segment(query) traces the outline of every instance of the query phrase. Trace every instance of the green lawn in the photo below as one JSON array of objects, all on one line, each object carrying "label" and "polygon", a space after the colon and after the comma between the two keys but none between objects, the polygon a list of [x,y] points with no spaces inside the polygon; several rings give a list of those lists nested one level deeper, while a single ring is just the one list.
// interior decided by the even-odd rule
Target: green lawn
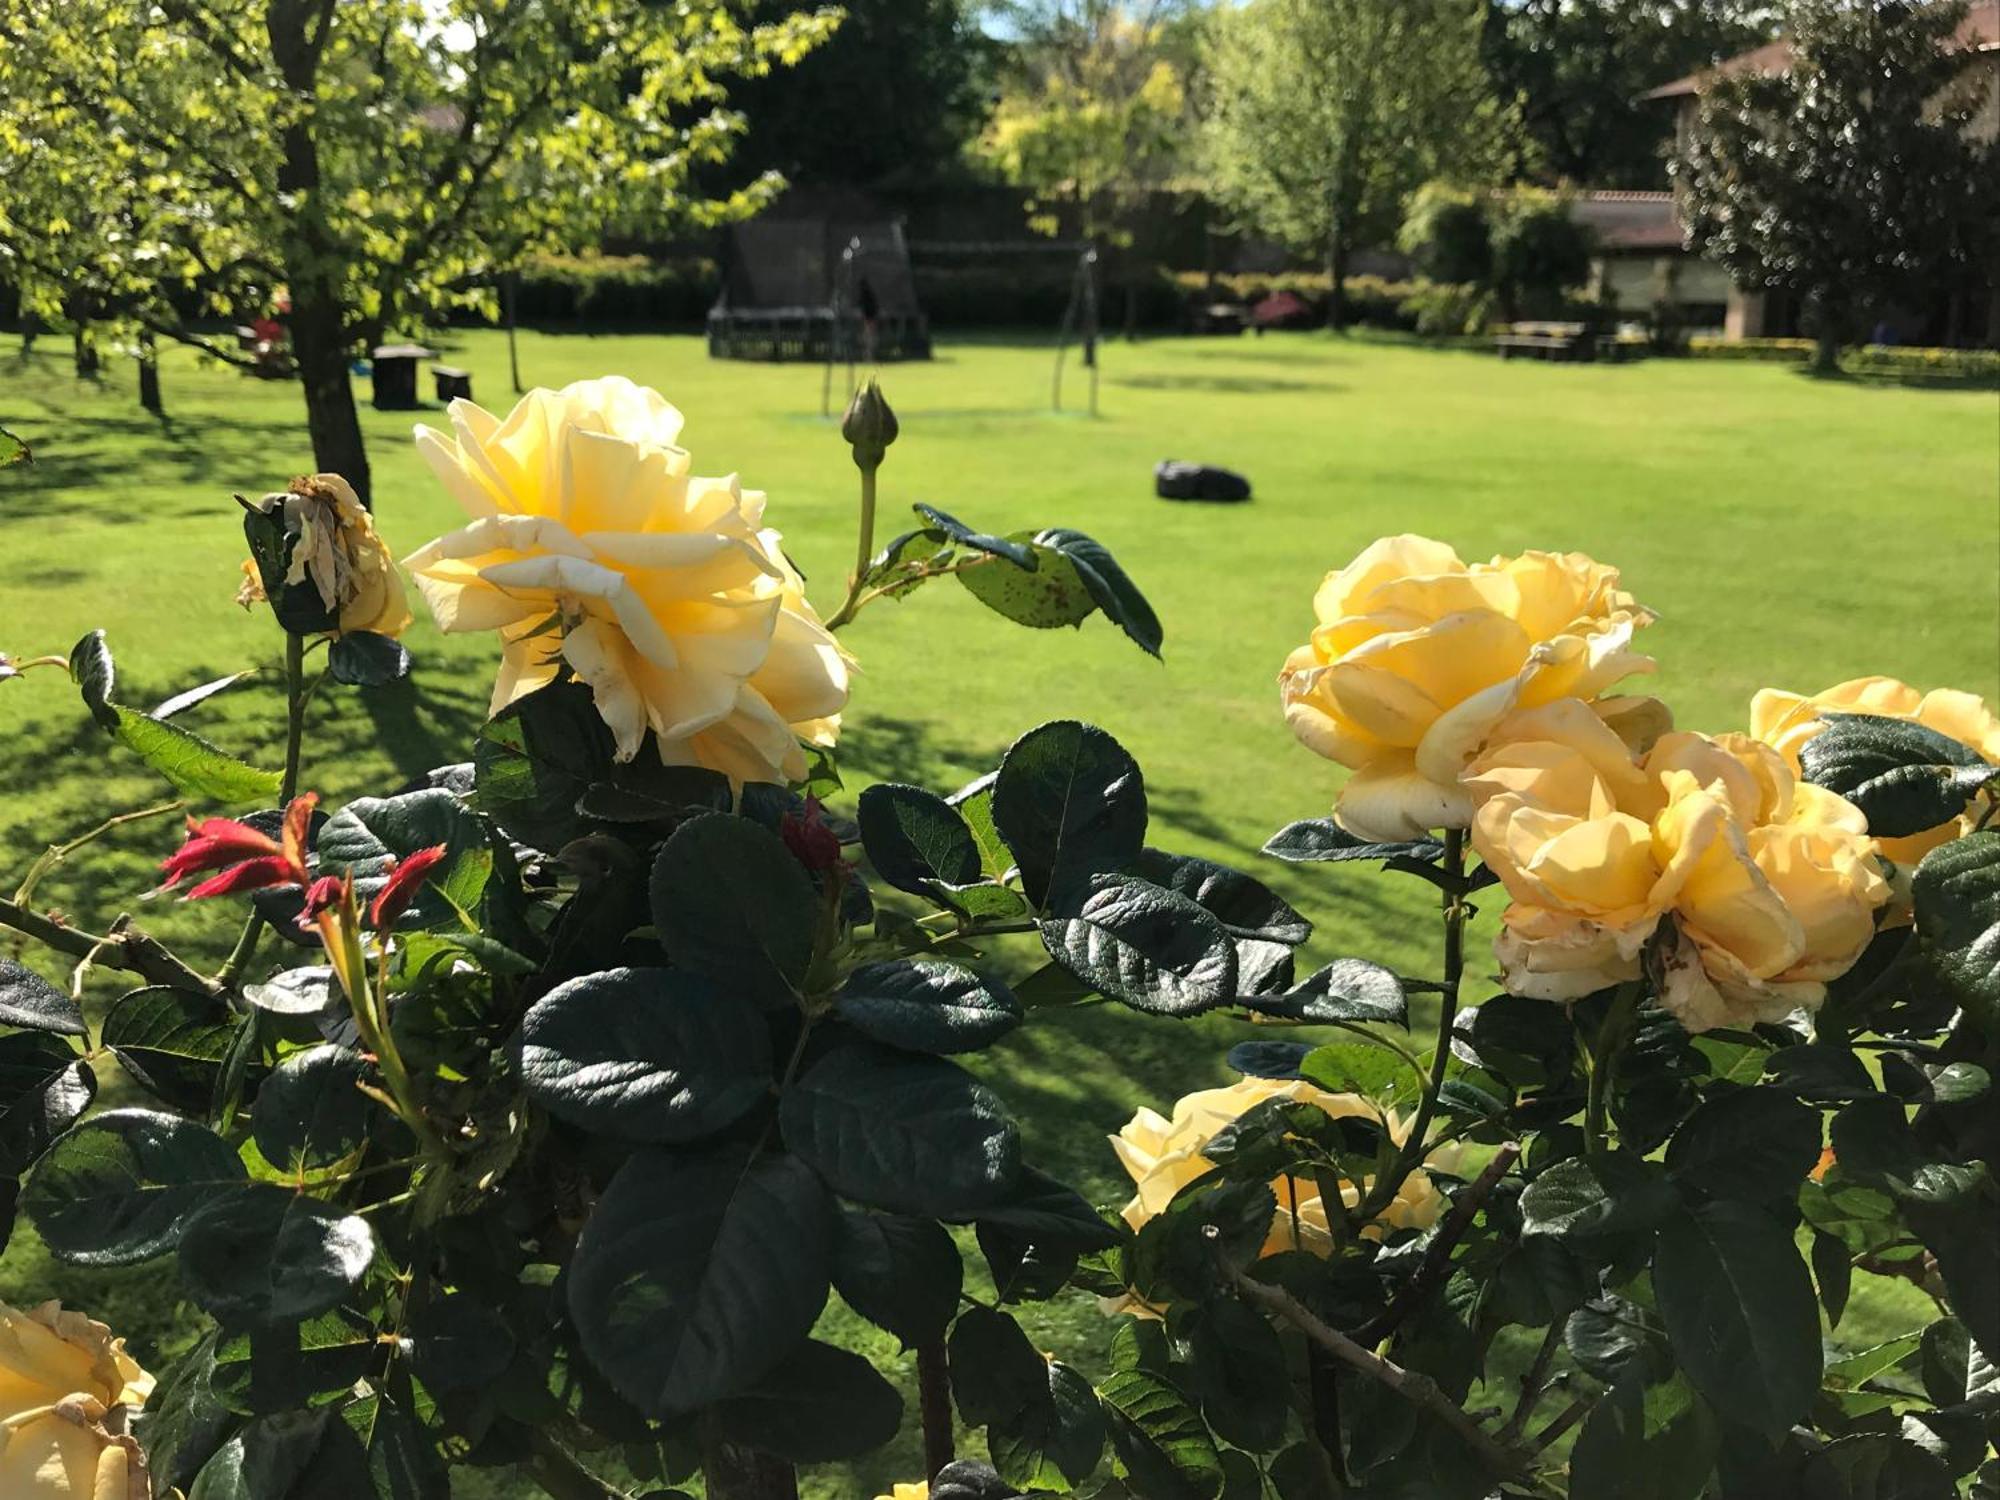
[{"label": "green lawn", "polygon": [[[886,379],[904,434],[883,471],[889,528],[911,500],[929,500],[990,531],[1063,523],[1111,546],[1166,622],[1165,664],[1146,658],[1100,618],[1073,632],[1030,633],[1004,623],[951,584],[866,612],[844,637],[863,665],[842,750],[850,787],[877,776],[951,787],[985,769],[1018,732],[1050,717],[1086,717],[1122,739],[1146,769],[1158,843],[1236,862],[1265,876],[1318,922],[1314,961],[1357,952],[1421,971],[1434,941],[1425,912],[1369,875],[1299,872],[1256,855],[1265,833],[1326,808],[1337,772],[1293,744],[1276,710],[1275,672],[1308,627],[1315,583],[1380,533],[1414,529],[1452,541],[1467,558],[1531,547],[1584,550],[1623,567],[1629,586],[1663,616],[1646,641],[1663,666],[1654,686],[1693,727],[1740,728],[1756,687],[1816,688],[1871,671],[2000,697],[2000,427],[1993,393],[1818,382],[1788,368],[1685,361],[1610,367],[1544,366],[1316,335],[1108,346],[1099,419],[1047,412],[1049,350],[963,341]],[[269,617],[232,606],[242,545],[231,492],[260,493],[311,467],[297,389],[170,357],[163,423],[136,407],[128,369],[112,366],[116,386],[80,384],[48,346],[26,361],[0,353],[0,419],[35,445],[37,467],[0,478],[0,649],[19,657],[63,650],[93,626],[109,631],[124,700],[143,707],[195,683],[275,658]],[[522,337],[523,374],[544,385],[614,371],[656,386],[685,411],[697,472],[736,472],[770,494],[770,517],[830,611],[852,558],[854,472],[833,425],[819,417],[820,370],[711,362],[694,337]],[[1155,1024],[1100,1010],[1038,1022],[1000,1049],[991,1071],[1025,1115],[1038,1157],[1107,1198],[1119,1192],[1102,1136],[1141,1103],[1215,1080],[1235,1023]],[[364,702],[329,691],[310,731],[307,780],[335,802],[463,757],[485,705],[495,648],[485,637],[440,638],[425,621],[407,639],[419,663],[409,688]],[[65,681],[47,673],[0,686],[9,778],[0,800],[0,881],[41,848],[164,794],[91,729]],[[151,1353],[182,1324],[145,1271],[105,1281],[51,1268],[25,1228],[0,1266],[0,1295],[16,1301],[58,1291],[110,1315]],[[409,443],[408,417],[365,408],[381,530],[401,553],[458,521]],[[174,829],[164,820],[119,830],[115,858],[52,873],[38,898],[96,921],[136,903]],[[185,723],[267,764],[275,764],[283,717],[270,673],[190,712]],[[1252,477],[1257,499],[1241,508],[1168,505],[1151,498],[1150,466],[1166,456],[1226,464]],[[474,332],[453,353],[489,407],[508,404],[504,340]],[[200,951],[228,942],[215,915],[153,907],[144,920]],[[1051,1347],[1089,1346],[1106,1334],[1093,1310],[1065,1306],[1040,1325]],[[1897,1304],[1880,1298],[1856,1316],[1888,1326]],[[824,1494],[854,1495],[854,1479],[828,1479]]]}]

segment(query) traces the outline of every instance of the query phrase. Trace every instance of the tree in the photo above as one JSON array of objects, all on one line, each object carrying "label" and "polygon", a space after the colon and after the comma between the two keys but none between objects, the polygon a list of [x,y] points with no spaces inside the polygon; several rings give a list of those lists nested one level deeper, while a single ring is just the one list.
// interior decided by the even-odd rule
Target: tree
[{"label": "tree", "polygon": [[1995,213],[1994,151],[1967,133],[1981,102],[1972,52],[1953,41],[1967,14],[1965,0],[1859,5],[1842,0],[1797,0],[1787,18],[1792,61],[1787,72],[1718,79],[1703,97],[1699,122],[1673,166],[1694,248],[1729,267],[1744,285],[1789,291],[1804,300],[1814,320],[1820,370],[1832,370],[1861,313],[1888,302],[1978,242],[1967,229]]},{"label": "tree", "polygon": [[833,37],[784,74],[749,78],[730,88],[730,101],[750,122],[726,166],[734,179],[774,171],[793,184],[853,185],[908,197],[961,167],[966,143],[978,133],[984,106],[980,90],[995,45],[974,24],[961,0],[859,0],[844,6],[845,17]]},{"label": "tree", "polygon": [[[0,0],[0,137],[29,141],[52,173],[116,200],[153,234],[121,257],[121,273],[142,253],[200,270],[210,311],[262,310],[284,288],[317,467],[345,475],[365,499],[369,476],[348,368],[353,351],[454,307],[487,303],[493,274],[533,250],[585,244],[611,219],[704,222],[751,210],[777,188],[768,178],[718,201],[690,201],[684,189],[696,164],[721,159],[743,122],[723,105],[726,80],[801,57],[838,19],[830,9],[748,25],[738,0],[695,0],[671,7],[632,0],[385,0],[359,7],[328,0]],[[145,326],[241,364],[242,358],[153,304],[137,314]],[[107,187],[101,163],[117,163],[120,182]]]},{"label": "tree", "polygon": [[[1045,7],[1017,7],[1007,13],[1023,37],[1014,50],[1008,77],[977,150],[1007,181],[1028,190],[1031,226],[1045,234],[1083,237],[1125,251],[1135,243],[1137,210],[1178,171],[1188,115],[1189,50],[1181,21],[1157,3],[1139,11],[1103,0],[1058,1]],[[1136,258],[1126,255],[1129,330]]]},{"label": "tree", "polygon": [[1641,102],[1645,91],[1752,46],[1769,36],[1774,7],[1759,0],[1657,0],[1643,5],[1624,0],[1491,0],[1481,45],[1498,94],[1516,107],[1522,127],[1523,157],[1514,164],[1518,174],[1603,188],[1656,189],[1664,175],[1663,150],[1672,122],[1665,108]]},{"label": "tree", "polygon": [[1255,0],[1240,9],[1224,8],[1214,16],[1205,59],[1208,71],[1203,146],[1209,178],[1219,199],[1255,228],[1300,249],[1323,253],[1331,281],[1328,324],[1337,327],[1342,313],[1342,279],[1352,249],[1394,235],[1409,194],[1430,177],[1482,178],[1508,133],[1508,121],[1493,99],[1478,47],[1484,0]]},{"label": "tree", "polygon": [[1562,194],[1531,187],[1470,191],[1430,182],[1416,193],[1398,236],[1398,246],[1413,257],[1424,276],[1440,284],[1467,286],[1494,296],[1505,318],[1515,318],[1524,310],[1551,316],[1560,313],[1566,295],[1589,279],[1594,236],[1573,214],[1570,200]]}]

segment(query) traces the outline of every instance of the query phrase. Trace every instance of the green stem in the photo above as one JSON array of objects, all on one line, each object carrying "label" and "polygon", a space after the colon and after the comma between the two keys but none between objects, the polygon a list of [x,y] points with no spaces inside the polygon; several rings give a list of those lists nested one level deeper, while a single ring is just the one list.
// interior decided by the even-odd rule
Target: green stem
[{"label": "green stem", "polygon": [[[279,798],[279,810],[286,809],[297,795],[301,764],[305,710],[310,697],[303,683],[306,645],[303,637],[288,631],[286,635],[285,680],[287,711],[286,753]],[[216,982],[225,987],[233,986],[252,958],[261,937],[263,917],[253,907],[230,954],[216,974]]]},{"label": "green stem", "polygon": [[1630,1036],[1636,1016],[1640,984],[1636,981],[1622,984],[1615,994],[1590,1050],[1590,1065],[1584,1125],[1585,1155],[1592,1160],[1599,1160],[1608,1154],[1607,1119],[1610,1090],[1619,1055]]},{"label": "green stem", "polygon": [[1464,968],[1464,930],[1469,911],[1464,899],[1465,831],[1454,829],[1445,831],[1440,883],[1443,949],[1439,1022],[1431,1065],[1417,1112],[1392,1168],[1377,1179],[1353,1214],[1356,1222],[1364,1226],[1373,1220],[1396,1196],[1407,1178],[1424,1159],[1426,1137],[1433,1120],[1450,1060],[1452,1030]]},{"label": "green stem", "polygon": [[853,619],[859,607],[864,581],[874,556],[874,538],[876,514],[878,462],[874,464],[860,464],[861,488],[860,522],[858,531],[856,563],[845,600],[838,611],[825,624],[829,631],[838,630]]}]

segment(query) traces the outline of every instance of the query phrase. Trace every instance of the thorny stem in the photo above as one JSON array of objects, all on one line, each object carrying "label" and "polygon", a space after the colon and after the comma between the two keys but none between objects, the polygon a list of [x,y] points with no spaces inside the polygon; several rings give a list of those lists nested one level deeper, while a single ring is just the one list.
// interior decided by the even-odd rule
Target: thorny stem
[{"label": "thorny stem", "polygon": [[[279,798],[279,810],[287,809],[297,795],[301,764],[305,713],[312,694],[304,686],[304,662],[307,648],[302,636],[286,631],[285,682],[287,709],[286,751]],[[234,985],[253,956],[263,930],[263,917],[253,906],[230,954],[216,974],[216,982],[226,988]]]},{"label": "thorny stem", "polygon": [[0,928],[12,929],[54,951],[139,975],[150,983],[206,994],[214,994],[216,987],[153,938],[120,922],[111,934],[100,937],[70,926],[55,918],[31,910],[14,901],[0,898]]},{"label": "thorny stem", "polygon": [[1606,1120],[1610,1090],[1619,1055],[1630,1036],[1636,1015],[1640,984],[1635,981],[1622,984],[1616,992],[1591,1049],[1584,1129],[1585,1155],[1590,1160],[1601,1160],[1608,1152]]},{"label": "thorny stem", "polygon": [[14,895],[13,902],[25,906],[30,902],[35,888],[48,872],[77,850],[122,825],[155,817],[180,810],[185,806],[184,802],[177,800],[140,810],[119,814],[109,818],[89,831],[63,844],[50,846],[33,862]]},{"label": "thorny stem", "polygon": [[1518,1400],[1500,1435],[1503,1441],[1512,1442],[1518,1440],[1544,1394],[1544,1382],[1551,1364],[1562,1345],[1567,1319],[1554,1318],[1534,1359],[1520,1380]]},{"label": "thorny stem", "polygon": [[1371,1350],[1322,1321],[1284,1288],[1255,1281],[1225,1261],[1221,1267],[1240,1295],[1297,1328],[1306,1338],[1335,1358],[1429,1411],[1457,1433],[1495,1475],[1514,1475],[1526,1468],[1526,1455],[1485,1431],[1462,1406],[1451,1400],[1429,1376],[1405,1368]]},{"label": "thorny stem", "polygon": [[1359,1342],[1377,1344],[1427,1301],[1433,1291],[1449,1277],[1451,1252],[1475,1219],[1483,1203],[1521,1155],[1520,1143],[1510,1140],[1501,1146],[1478,1176],[1459,1195],[1450,1212],[1433,1237],[1417,1270],[1405,1283],[1384,1313],[1356,1334]]},{"label": "thorny stem", "polygon": [[1353,1216],[1362,1225],[1374,1219],[1397,1195],[1406,1179],[1424,1158],[1426,1137],[1435,1114],[1451,1055],[1452,1029],[1464,967],[1464,929],[1470,911],[1465,901],[1465,831],[1454,829],[1445,832],[1440,885],[1443,947],[1439,1024],[1431,1066],[1418,1110],[1391,1170],[1377,1178]]},{"label": "thorny stem", "polygon": [[524,1467],[525,1472],[553,1500],[630,1500],[627,1492],[613,1487],[585,1468],[554,1439],[544,1432],[535,1429],[530,1436],[533,1455]]}]

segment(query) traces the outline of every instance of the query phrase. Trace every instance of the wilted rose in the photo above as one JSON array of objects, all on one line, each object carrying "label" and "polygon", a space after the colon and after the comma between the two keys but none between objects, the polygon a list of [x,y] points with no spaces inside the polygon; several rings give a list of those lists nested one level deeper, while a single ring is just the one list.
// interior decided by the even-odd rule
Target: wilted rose
[{"label": "wilted rose", "polygon": [[[295,480],[288,491],[266,495],[254,509],[274,523],[289,545],[289,564],[281,581],[286,592],[308,585],[319,608],[312,610],[339,633],[366,631],[393,637],[401,634],[412,620],[403,584],[391,553],[375,531],[372,517],[346,480],[337,474],[323,473]],[[246,607],[265,600],[273,584],[254,558],[245,561],[238,602]],[[300,615],[288,608],[282,615],[288,625]]]},{"label": "wilted rose", "polygon": [[95,1500],[151,1500],[145,1457],[129,1431],[130,1419],[144,1403],[155,1384],[103,1325],[51,1301],[22,1312],[0,1303],[0,1494],[12,1500],[43,1496]]},{"label": "wilted rose", "polygon": [[683,418],[656,393],[615,376],[529,393],[503,420],[464,400],[451,403],[452,435],[418,427],[418,448],[472,521],[405,560],[442,630],[498,630],[503,660],[490,707],[495,711],[553,680],[564,665],[589,686],[623,761],[635,756],[650,729],[664,764],[708,766],[739,782],[799,781],[809,769],[802,743],[832,745],[848,692],[850,662],[804,597],[803,580],[782,554],[780,534],[763,526],[764,497],[729,478],[694,478],[688,452],[676,445]]},{"label": "wilted rose", "polygon": [[[1459,775],[1507,714],[1566,698],[1594,699],[1623,677],[1653,670],[1652,660],[1629,649],[1634,633],[1655,617],[1619,587],[1619,573],[1581,554],[1526,553],[1468,567],[1448,545],[1405,534],[1376,541],[1344,568],[1326,576],[1313,601],[1319,625],[1286,662],[1279,681],[1287,723],[1304,745],[1356,772],[1340,790],[1335,817],[1349,832],[1371,839],[1398,840],[1469,825],[1473,806]],[[1665,715],[1649,711],[1621,716],[1635,735],[1657,734]]]},{"label": "wilted rose", "polygon": [[1821,1004],[1829,981],[1848,971],[1866,947],[1888,890],[1859,810],[1831,792],[1801,782],[1775,751],[1743,735],[1666,734],[1641,760],[1586,704],[1567,701],[1510,717],[1466,775],[1477,804],[1471,842],[1513,898],[1495,946],[1510,993],[1566,1001],[1640,976],[1642,952],[1670,912],[1680,936],[1666,957],[1663,1002],[1691,1031],[1769,1020]]}]

